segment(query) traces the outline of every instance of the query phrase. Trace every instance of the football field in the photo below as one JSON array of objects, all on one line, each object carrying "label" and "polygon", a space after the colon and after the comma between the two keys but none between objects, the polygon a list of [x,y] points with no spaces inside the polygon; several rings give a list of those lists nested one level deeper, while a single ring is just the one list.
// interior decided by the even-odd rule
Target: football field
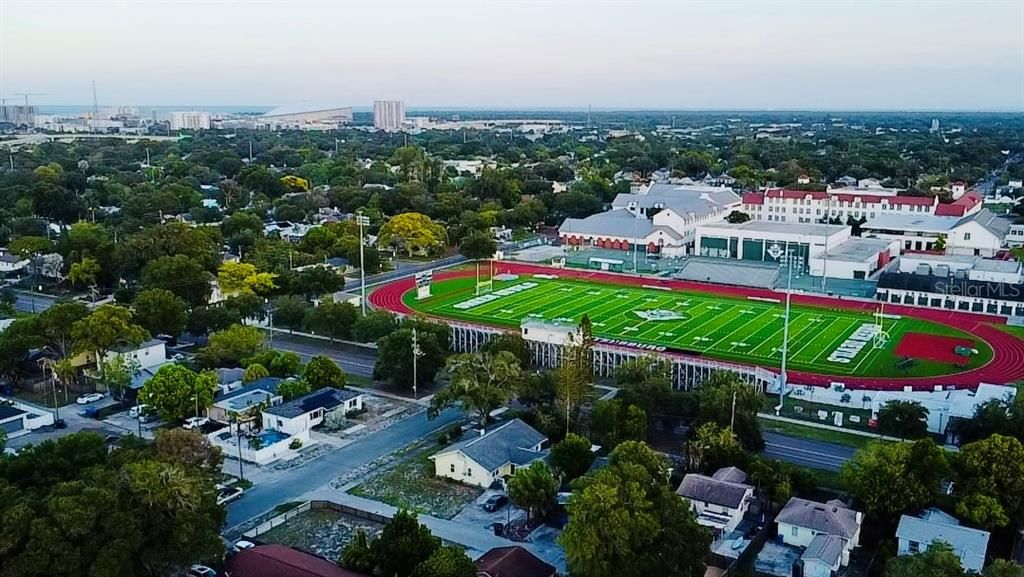
[{"label": "football field", "polygon": [[[431,298],[417,301],[413,290],[402,298],[409,307],[433,316],[517,328],[524,320],[577,324],[585,313],[591,319],[596,337],[767,367],[779,367],[784,334],[784,305],[780,302],[717,295],[709,292],[667,290],[558,278],[524,276],[508,281],[495,281],[491,290],[475,295],[473,278],[454,278],[433,282]],[[877,316],[868,312],[793,305],[791,312],[788,367],[793,370],[832,375],[913,377],[949,374],[980,366],[993,357],[987,344],[957,329],[922,319],[883,316],[881,329],[886,335],[880,348],[876,342]],[[895,355],[896,346],[911,332],[914,339],[929,335],[946,336],[972,343],[976,353],[959,361],[960,365],[923,358],[908,359]]]}]

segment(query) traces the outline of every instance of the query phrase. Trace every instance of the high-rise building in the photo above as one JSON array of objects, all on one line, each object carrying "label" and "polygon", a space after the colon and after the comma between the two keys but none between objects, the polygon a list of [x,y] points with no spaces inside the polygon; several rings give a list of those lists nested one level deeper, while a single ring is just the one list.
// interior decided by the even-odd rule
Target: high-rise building
[{"label": "high-rise building", "polygon": [[210,129],[211,125],[211,115],[207,112],[191,111],[179,112],[170,112],[170,128],[173,130],[201,130]]},{"label": "high-rise building", "polygon": [[35,123],[35,118],[38,114],[38,110],[36,106],[11,105],[4,105],[0,107],[0,124],[11,124],[15,126],[33,126]]},{"label": "high-rise building", "polygon": [[396,130],[401,129],[405,119],[405,106],[404,101],[390,100],[386,101],[374,101],[374,128],[381,130]]}]

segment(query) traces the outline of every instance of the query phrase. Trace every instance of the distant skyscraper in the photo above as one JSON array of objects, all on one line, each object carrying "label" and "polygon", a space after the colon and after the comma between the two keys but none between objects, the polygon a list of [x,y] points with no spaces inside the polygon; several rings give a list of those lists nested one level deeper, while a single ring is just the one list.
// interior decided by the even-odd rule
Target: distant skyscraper
[{"label": "distant skyscraper", "polygon": [[384,130],[397,130],[401,128],[405,120],[405,106],[404,101],[374,101],[374,128]]},{"label": "distant skyscraper", "polygon": [[938,133],[940,129],[940,124],[938,119],[937,118],[933,118],[931,122],[930,132],[933,133]]},{"label": "distant skyscraper", "polygon": [[208,112],[188,111],[184,112],[170,112],[170,128],[173,130],[201,130],[210,129],[211,125],[211,116]]},{"label": "distant skyscraper", "polygon": [[0,124],[11,124],[15,126],[33,126],[35,123],[35,118],[38,113],[37,106],[9,105],[4,105],[0,107]]}]

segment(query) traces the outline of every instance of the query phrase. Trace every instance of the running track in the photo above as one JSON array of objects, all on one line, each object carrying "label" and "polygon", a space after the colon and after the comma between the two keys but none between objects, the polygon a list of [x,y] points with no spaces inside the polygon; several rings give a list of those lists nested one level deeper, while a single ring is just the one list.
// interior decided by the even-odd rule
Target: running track
[{"label": "running track", "polygon": [[[887,304],[886,312],[933,321],[954,327],[969,333],[989,344],[994,352],[993,360],[981,367],[956,374],[937,377],[921,377],[896,379],[838,376],[790,371],[788,379],[794,383],[827,386],[834,380],[857,388],[883,390],[899,390],[908,385],[921,390],[930,390],[937,386],[954,386],[974,389],[982,382],[1000,384],[1010,383],[1024,379],[1024,342],[991,325],[1005,324],[1005,319],[998,316]],[[770,290],[727,286],[695,282],[638,277],[612,273],[573,269],[557,269],[536,265],[503,262],[495,266],[495,273],[535,274],[553,274],[567,278],[588,279],[620,284],[657,286],[682,290],[692,290],[737,297],[779,298],[779,293]],[[385,285],[371,293],[368,298],[371,306],[403,314],[416,313],[402,302],[402,296],[414,287],[414,278],[407,277]],[[872,301],[847,300],[815,295],[794,294],[792,300],[796,303],[835,309],[874,311],[878,304]],[[438,280],[471,275],[471,270],[438,272],[435,276]]]}]

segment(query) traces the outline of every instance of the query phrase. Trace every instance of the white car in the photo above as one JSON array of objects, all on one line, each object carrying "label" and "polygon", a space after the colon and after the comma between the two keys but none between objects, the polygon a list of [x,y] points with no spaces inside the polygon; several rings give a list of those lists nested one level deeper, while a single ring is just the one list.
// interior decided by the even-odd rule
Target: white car
[{"label": "white car", "polygon": [[195,577],[217,577],[217,571],[207,566],[196,564],[198,565],[192,565],[189,571],[189,575]]},{"label": "white car", "polygon": [[183,425],[183,428],[188,430],[200,428],[205,425],[209,423],[209,419],[205,417],[192,417],[187,419]]},{"label": "white car", "polygon": [[106,396],[102,393],[94,392],[95,393],[90,393],[79,396],[76,400],[76,403],[80,405],[85,405],[96,402],[101,400]]},{"label": "white car", "polygon": [[241,550],[252,548],[256,546],[256,544],[250,541],[246,540],[240,540],[235,542],[232,549],[236,552],[243,551]]},{"label": "white car", "polygon": [[238,499],[243,495],[244,491],[241,487],[229,487],[218,490],[217,504],[225,504]]}]

